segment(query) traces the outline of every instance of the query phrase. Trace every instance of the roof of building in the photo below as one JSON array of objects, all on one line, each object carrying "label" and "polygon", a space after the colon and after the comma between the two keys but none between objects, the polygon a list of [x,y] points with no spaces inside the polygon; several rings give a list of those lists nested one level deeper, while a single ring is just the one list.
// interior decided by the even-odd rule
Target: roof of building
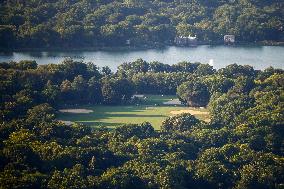
[{"label": "roof of building", "polygon": [[197,38],[198,37],[194,36],[188,35],[190,36],[185,37],[187,36],[179,36],[179,38],[186,39],[188,39],[193,40]]}]

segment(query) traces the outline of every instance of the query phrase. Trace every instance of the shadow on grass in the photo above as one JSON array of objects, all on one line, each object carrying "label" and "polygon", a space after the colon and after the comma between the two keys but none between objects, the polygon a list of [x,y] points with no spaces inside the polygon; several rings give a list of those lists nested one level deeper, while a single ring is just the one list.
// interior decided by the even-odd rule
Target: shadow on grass
[{"label": "shadow on grass", "polygon": [[[125,124],[129,123],[134,122],[135,118],[139,119],[144,118],[165,118],[168,116],[155,114],[155,115],[148,114],[144,115],[138,114],[124,114],[120,113],[116,114],[109,111],[107,112],[100,112],[99,114],[95,114],[95,112],[91,114],[72,115],[68,113],[64,113],[62,114],[63,116],[59,119],[66,120],[81,123],[88,126],[97,127],[103,126],[110,127],[116,127]],[[125,118],[125,120],[121,120],[121,122],[113,123],[105,121],[104,120],[112,119],[116,119],[117,118]],[[131,121],[127,119],[130,117]],[[113,112],[118,112],[114,110]],[[147,121],[147,119],[144,120]]]},{"label": "shadow on grass", "polygon": [[83,122],[85,121],[81,122],[79,120],[78,123],[81,123],[88,126],[97,127],[103,126],[106,127],[117,127],[125,124],[127,123],[115,123],[103,122],[91,121]]},{"label": "shadow on grass", "polygon": [[95,119],[105,119],[114,118],[123,117],[127,118],[128,117],[133,118],[137,117],[138,118],[147,118],[147,117],[151,118],[168,117],[164,115],[158,115],[160,114],[155,115],[147,114],[143,115],[139,114],[118,114],[106,112],[104,113],[96,114],[92,114],[76,115],[72,116],[71,114],[66,113],[60,114],[63,115],[59,118],[62,119],[68,119],[71,121],[84,120],[89,121],[89,120],[91,121]]},{"label": "shadow on grass", "polygon": [[[147,115],[131,114],[108,114],[106,113],[104,117],[106,118],[113,117],[135,117],[139,118],[148,117],[154,117],[152,118],[159,117],[166,117],[168,116],[160,115]],[[105,118],[100,118],[103,119]]]},{"label": "shadow on grass", "polygon": [[[94,105],[96,106],[89,105],[73,107],[74,108],[84,108],[93,110],[94,112],[87,114],[79,114],[63,113],[59,113],[58,119],[82,123],[94,127],[104,126],[111,127],[116,127],[122,125],[126,123],[135,123],[136,119],[140,122],[144,120],[147,121],[167,118],[168,116],[159,113],[159,110],[155,108],[164,107],[170,107],[167,105],[163,105],[159,104],[158,106],[153,105],[148,103],[149,104],[129,105],[108,106],[106,105]],[[152,101],[154,103],[165,101],[167,101],[169,97],[162,97],[162,99],[158,99],[161,97],[153,96],[155,97],[149,97]],[[148,117],[151,120],[147,120]]]}]

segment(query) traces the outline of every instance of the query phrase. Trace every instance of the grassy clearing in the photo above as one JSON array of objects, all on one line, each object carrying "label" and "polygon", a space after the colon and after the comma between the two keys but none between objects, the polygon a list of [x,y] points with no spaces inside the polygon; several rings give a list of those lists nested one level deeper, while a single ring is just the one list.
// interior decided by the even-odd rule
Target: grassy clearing
[{"label": "grassy clearing", "polygon": [[[70,121],[83,123],[87,125],[94,126],[100,126],[115,127],[121,125],[125,123],[141,123],[147,121],[151,123],[155,129],[159,129],[163,120],[165,120],[168,116],[173,115],[171,112],[176,111],[190,110],[194,113],[196,110],[196,117],[203,120],[208,120],[210,116],[206,113],[204,114],[203,112],[209,112],[205,109],[190,108],[182,106],[166,106],[161,104],[172,99],[177,97],[173,96],[164,96],[152,95],[147,97],[147,99],[142,103],[136,106],[89,106],[85,106],[79,107],[87,109],[94,111],[87,114],[83,114],[59,113],[58,119],[66,121]],[[156,104],[159,106],[154,106]]]}]

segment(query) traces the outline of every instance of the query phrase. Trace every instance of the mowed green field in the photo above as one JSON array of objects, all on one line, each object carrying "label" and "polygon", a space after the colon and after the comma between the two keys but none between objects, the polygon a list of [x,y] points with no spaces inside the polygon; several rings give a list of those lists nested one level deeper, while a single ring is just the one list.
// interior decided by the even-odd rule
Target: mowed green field
[{"label": "mowed green field", "polygon": [[60,120],[76,122],[84,123],[84,124],[92,126],[104,126],[112,128],[126,123],[141,123],[147,121],[151,123],[155,129],[159,129],[163,121],[169,116],[173,115],[174,111],[190,111],[190,113],[195,114],[196,117],[202,120],[209,121],[209,115],[207,109],[192,108],[181,106],[167,105],[163,105],[163,103],[175,98],[176,96],[147,95],[146,94],[147,99],[143,100],[143,102],[139,104],[128,106],[130,105],[122,106],[107,106],[103,105],[89,106],[81,106],[76,108],[92,110],[94,111],[86,114],[82,113],[59,113],[58,118]]}]

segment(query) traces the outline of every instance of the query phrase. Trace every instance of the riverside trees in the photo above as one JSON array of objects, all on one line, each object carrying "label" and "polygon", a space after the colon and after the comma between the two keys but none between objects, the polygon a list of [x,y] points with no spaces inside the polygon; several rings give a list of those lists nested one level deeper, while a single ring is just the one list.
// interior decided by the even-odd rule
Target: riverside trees
[{"label": "riverside trees", "polygon": [[203,0],[191,1],[164,1],[160,0],[152,1],[147,0],[143,1],[117,1],[113,0],[103,1],[92,1],[88,0],[72,1],[61,0],[57,1],[40,0],[12,1],[1,1],[0,34],[0,47],[5,48],[42,47],[50,48],[59,47],[90,47],[113,46],[123,46],[127,45],[126,41],[130,39],[130,44],[136,46],[164,44],[171,44],[176,35],[181,36],[196,35],[200,41],[219,41],[223,39],[223,35],[228,34],[233,34],[237,37],[239,41],[248,41],[273,40],[278,41],[283,40],[283,21],[282,16],[283,2],[275,0],[271,1],[248,0],[238,1],[207,1]]}]

